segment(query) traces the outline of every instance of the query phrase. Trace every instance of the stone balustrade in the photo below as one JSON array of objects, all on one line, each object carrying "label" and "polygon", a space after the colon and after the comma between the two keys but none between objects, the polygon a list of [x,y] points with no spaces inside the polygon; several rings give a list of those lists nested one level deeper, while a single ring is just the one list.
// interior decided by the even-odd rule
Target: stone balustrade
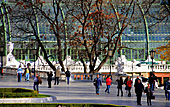
[{"label": "stone balustrade", "polygon": [[[132,74],[132,72],[136,73],[136,72],[140,73],[138,72],[148,72],[152,71],[152,67],[151,69],[152,65],[151,64],[149,65],[144,64],[144,65],[139,66],[141,67],[135,66],[124,66],[124,69],[123,69],[125,73],[128,72],[126,73],[131,72]],[[54,74],[54,72],[50,67],[46,65],[47,66],[40,66],[38,67],[36,66],[35,70],[37,74],[44,78],[47,78],[47,72],[52,71],[53,71]],[[170,72],[170,64],[154,64],[153,71],[158,72]],[[84,73],[84,67],[80,65],[79,66],[77,65],[75,66],[69,66],[69,68],[72,74]],[[19,68],[13,67],[14,68],[8,67],[3,67],[3,72],[7,74],[11,74],[16,75],[17,73],[17,69]],[[106,64],[100,69],[99,73],[109,73],[110,71],[110,64]],[[113,73],[117,72],[116,66],[114,65],[112,65],[111,68],[111,72]],[[87,73],[89,72],[89,67],[87,67]],[[87,75],[87,80],[88,78],[88,77],[91,78]],[[24,67],[23,69],[25,69]],[[77,79],[77,76],[76,77]]]}]

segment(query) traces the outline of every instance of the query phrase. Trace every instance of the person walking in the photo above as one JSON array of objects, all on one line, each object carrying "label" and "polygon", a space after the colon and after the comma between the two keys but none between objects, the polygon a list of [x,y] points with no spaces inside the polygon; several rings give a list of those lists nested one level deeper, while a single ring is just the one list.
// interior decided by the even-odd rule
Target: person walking
[{"label": "person walking", "polygon": [[48,88],[51,88],[51,84],[53,73],[52,75],[52,71],[51,71],[47,73],[48,79]]},{"label": "person walking", "polygon": [[111,76],[109,74],[108,77],[106,79],[106,85],[107,87],[105,91],[106,92],[109,94],[110,93],[109,88],[110,90],[111,81],[112,83]]},{"label": "person walking", "polygon": [[131,97],[131,93],[132,81],[130,77],[129,77],[127,82],[128,90],[128,97]]},{"label": "person walking", "polygon": [[149,83],[147,87],[146,87],[144,91],[146,94],[147,98],[147,102],[148,106],[151,106],[152,105],[151,101],[153,93],[152,94],[152,90]]},{"label": "person walking", "polygon": [[127,94],[128,87],[127,83],[129,77],[130,78],[128,75],[124,81],[126,93]]},{"label": "person walking", "polygon": [[166,100],[168,100],[168,90],[167,92],[168,88],[168,84],[170,84],[170,81],[168,80],[166,80],[164,84],[164,87]]},{"label": "person walking", "polygon": [[99,91],[101,85],[102,87],[102,82],[99,76],[99,73],[94,80],[93,82],[96,89],[96,95],[99,95]]},{"label": "person walking", "polygon": [[28,65],[25,71],[26,77],[25,76],[25,81],[29,81],[30,71],[29,67]]},{"label": "person walking", "polygon": [[21,82],[23,72],[23,68],[22,70],[21,65],[19,65],[19,67],[17,71],[18,81],[19,82]]},{"label": "person walking", "polygon": [[69,80],[71,75],[71,73],[67,67],[67,71],[65,72],[67,80],[67,84],[69,84]]},{"label": "person walking", "polygon": [[41,79],[38,75],[37,73],[34,79],[34,82],[33,89],[39,92],[39,84],[42,84],[42,80]]},{"label": "person walking", "polygon": [[121,76],[120,78],[115,81],[117,81],[117,85],[118,91],[117,96],[119,96],[119,89],[121,92],[121,98],[123,95],[122,87],[123,83],[123,80]]},{"label": "person walking", "polygon": [[143,83],[142,85],[140,78],[139,80],[138,78],[138,83],[136,83],[135,91],[136,90],[135,92],[137,97],[137,105],[142,105],[141,102],[142,93],[144,89]]},{"label": "person walking", "polygon": [[149,82],[151,88],[153,92],[154,90],[154,76],[153,78],[154,74],[152,73],[150,73]]},{"label": "person walking", "polygon": [[135,94],[138,90],[137,91],[138,88],[138,80],[140,80],[138,76],[137,77],[135,80],[134,86],[135,88]]},{"label": "person walking", "polygon": [[61,71],[60,70],[60,66],[58,66],[56,71],[55,74],[55,81],[54,85],[56,85],[56,80],[57,82],[57,86],[59,84],[59,80]]}]

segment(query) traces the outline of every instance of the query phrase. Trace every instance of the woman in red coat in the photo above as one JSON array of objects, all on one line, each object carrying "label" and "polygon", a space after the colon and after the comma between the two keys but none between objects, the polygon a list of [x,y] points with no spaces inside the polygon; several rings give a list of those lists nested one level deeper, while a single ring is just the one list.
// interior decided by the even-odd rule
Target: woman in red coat
[{"label": "woman in red coat", "polygon": [[131,93],[132,81],[130,77],[129,77],[127,82],[128,90],[129,94],[128,92],[128,97],[131,97]]},{"label": "woman in red coat", "polygon": [[110,77],[112,76],[109,75],[106,80],[106,83],[107,87],[105,91],[105,92],[110,93],[109,91],[110,87],[112,81]]}]

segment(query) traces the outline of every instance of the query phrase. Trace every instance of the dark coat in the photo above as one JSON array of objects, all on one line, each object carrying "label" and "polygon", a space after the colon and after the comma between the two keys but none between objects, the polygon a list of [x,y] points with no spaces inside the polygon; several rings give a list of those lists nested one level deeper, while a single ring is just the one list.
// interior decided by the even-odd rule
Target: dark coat
[{"label": "dark coat", "polygon": [[48,81],[52,81],[52,77],[53,75],[54,74],[50,73],[46,75],[48,75]]},{"label": "dark coat", "polygon": [[154,78],[153,77],[149,77],[149,84],[153,84],[154,82]]},{"label": "dark coat", "polygon": [[66,77],[70,77],[71,72],[70,71],[66,71],[66,73],[65,71]]},{"label": "dark coat", "polygon": [[144,87],[142,83],[138,83],[137,85],[136,83],[135,91],[137,95],[142,96],[142,92],[144,91]]},{"label": "dark coat", "polygon": [[102,80],[99,78],[95,78],[94,81],[94,85],[97,86],[102,86]]},{"label": "dark coat", "polygon": [[123,80],[118,79],[116,80],[118,84],[117,83],[117,88],[122,88],[123,82]]}]

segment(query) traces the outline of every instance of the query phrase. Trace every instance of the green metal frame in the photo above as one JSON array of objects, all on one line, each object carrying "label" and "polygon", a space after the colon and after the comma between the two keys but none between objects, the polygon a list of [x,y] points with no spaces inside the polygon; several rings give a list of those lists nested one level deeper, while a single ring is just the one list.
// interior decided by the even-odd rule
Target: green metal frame
[{"label": "green metal frame", "polygon": [[[144,49],[145,52],[145,49],[147,53],[144,53],[144,58],[145,60],[148,53],[149,55],[149,52],[150,48],[151,48],[149,44],[150,42],[155,43],[160,41],[151,41],[149,39],[150,34],[149,36],[149,32],[147,19],[145,15],[144,11],[140,4],[138,6],[140,10],[140,15],[141,13],[143,17],[142,17],[144,25],[144,29],[146,41],[132,41],[135,42],[136,43],[143,42],[147,44],[146,49],[145,47],[141,48],[134,48],[137,49]],[[10,22],[8,14],[6,15],[8,16],[3,16],[3,22],[5,33],[5,42],[7,42],[6,38],[7,38],[6,30],[7,28],[5,21],[6,20],[8,20],[8,26],[9,26],[8,30],[10,31],[11,27],[10,26]],[[40,36],[40,27],[41,27],[38,22],[38,18],[36,15],[36,23],[37,21],[36,25],[37,35]],[[67,23],[64,21],[65,35],[66,42],[67,42],[67,38],[68,34],[67,29]],[[65,20],[65,16],[64,12],[62,8],[62,6],[60,7],[61,11],[61,15],[62,19]],[[63,55],[67,56],[68,54],[68,49],[69,48],[67,48],[65,53],[63,48],[62,50],[62,55]],[[16,53],[16,49],[17,49],[21,50],[21,54],[23,52],[22,48],[14,48],[14,53],[13,51],[14,55]],[[54,49],[56,48],[51,47],[47,49],[49,53],[48,54],[52,53],[51,50],[52,49],[56,50]],[[56,41],[46,41],[44,42],[56,44],[58,42]],[[122,39],[122,35],[121,38],[121,44],[131,42],[131,41],[123,41]],[[74,55],[77,53],[73,53],[72,48],[70,48],[70,56]],[[28,59],[25,60],[33,60],[31,59],[30,59],[30,55],[32,54],[29,50],[28,53]],[[139,55],[139,51],[137,51],[137,59],[135,60],[140,60]],[[132,58],[133,54],[132,50],[130,50],[130,54],[131,58]],[[10,37],[10,41],[15,43],[15,41],[11,41],[11,34],[9,34]],[[118,25],[119,31],[120,29],[120,23],[119,21]],[[4,14],[5,9],[4,11],[1,7],[1,12],[3,12]],[[116,16],[117,20],[119,20],[119,16],[118,15]],[[7,55],[7,51],[5,47],[5,52]],[[122,55],[122,49],[120,52],[120,55]],[[117,11],[116,7],[115,10],[112,11],[118,12]],[[18,58],[18,57],[16,57],[16,59],[21,60],[19,59]],[[7,17],[9,19],[4,19]],[[55,53],[54,54],[53,52],[54,56],[56,56]],[[117,52],[115,55],[117,55],[118,56]],[[23,56],[21,56],[21,59],[22,59]],[[128,59],[128,60],[132,60],[133,59]],[[103,58],[102,56],[101,54],[101,58]],[[2,0],[3,2],[5,1],[3,0]],[[165,44],[166,42],[166,41],[164,42]],[[63,43],[65,42],[64,40]],[[51,58],[50,60],[52,60]],[[164,41],[161,41],[162,42]],[[102,45],[101,46],[102,48]],[[159,59],[159,56],[158,57]]]}]

